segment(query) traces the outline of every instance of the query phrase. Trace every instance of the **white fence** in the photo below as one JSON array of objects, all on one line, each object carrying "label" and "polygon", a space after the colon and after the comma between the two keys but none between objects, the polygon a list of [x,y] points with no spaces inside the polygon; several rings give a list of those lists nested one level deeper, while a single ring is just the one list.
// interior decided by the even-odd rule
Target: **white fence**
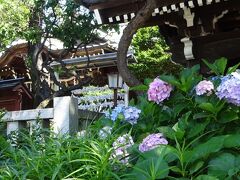
[{"label": "white fence", "polygon": [[16,111],[7,112],[3,117],[3,121],[7,121],[7,134],[10,134],[12,132],[20,129],[26,127],[27,122],[30,121],[32,125],[36,124],[38,118],[43,120],[42,127],[49,127],[50,125],[49,126],[50,121],[51,121],[53,132],[60,135],[69,134],[73,134],[78,131],[78,100],[73,97],[67,96],[65,97],[58,97],[54,98],[53,108],[28,110]]}]

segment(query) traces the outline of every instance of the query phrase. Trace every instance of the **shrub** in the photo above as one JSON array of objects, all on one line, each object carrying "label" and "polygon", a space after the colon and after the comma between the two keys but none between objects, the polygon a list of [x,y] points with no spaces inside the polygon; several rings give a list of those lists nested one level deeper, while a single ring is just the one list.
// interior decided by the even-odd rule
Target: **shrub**
[{"label": "shrub", "polygon": [[[157,78],[157,85],[146,79],[146,85],[134,88],[145,90],[146,94],[139,98],[139,102],[133,107],[127,107],[119,106],[112,110],[106,112],[106,116],[95,122],[86,131],[82,131],[78,137],[65,137],[59,138],[52,136],[45,138],[42,145],[34,137],[22,135],[23,139],[18,149],[13,147],[4,139],[0,137],[0,179],[94,179],[126,179],[130,180],[177,179],[215,180],[240,179],[240,141],[239,118],[240,114],[238,101],[240,96],[239,89],[240,76],[237,67],[226,68],[226,59],[222,58],[211,64],[207,64],[216,76],[204,78],[198,73],[199,69],[198,65],[191,68],[182,70],[177,76],[169,75],[162,75]],[[155,90],[147,91],[149,87]],[[146,95],[151,92],[151,96]],[[159,99],[154,97],[164,97]]]},{"label": "shrub", "polygon": [[[240,88],[240,75],[237,70],[238,65],[230,68],[226,67],[228,61],[223,57],[212,64],[206,63],[216,76],[204,78],[199,74],[199,64],[189,69],[183,69],[177,76],[169,75],[161,75],[152,83],[147,79],[147,85],[133,88],[148,91],[148,95],[140,97],[137,106],[141,111],[140,117],[135,125],[127,123],[121,115],[113,122],[115,130],[124,126],[124,131],[130,132],[133,137],[135,144],[129,151],[130,155],[132,161],[129,161],[131,167],[124,177],[128,179],[179,179],[183,178],[188,179],[239,179],[240,175],[240,157],[239,153],[240,145],[240,132],[239,127],[240,123],[239,118],[240,114],[239,107],[240,94],[238,89]],[[143,145],[147,147],[142,150]],[[155,81],[159,82],[157,86]],[[115,126],[118,121],[118,127]],[[106,119],[102,122],[106,123]]]}]

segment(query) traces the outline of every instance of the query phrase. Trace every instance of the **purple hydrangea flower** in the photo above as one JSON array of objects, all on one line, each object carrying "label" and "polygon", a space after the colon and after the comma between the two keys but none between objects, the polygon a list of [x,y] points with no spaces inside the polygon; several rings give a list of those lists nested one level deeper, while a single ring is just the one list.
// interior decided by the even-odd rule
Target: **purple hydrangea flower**
[{"label": "purple hydrangea flower", "polygon": [[118,139],[113,143],[113,147],[114,151],[113,150],[112,158],[116,158],[121,162],[124,164],[127,164],[129,159],[129,153],[127,151],[128,148],[134,145],[133,139],[132,138],[129,134],[125,134],[125,135],[118,137]]},{"label": "purple hydrangea flower", "polygon": [[132,107],[131,106],[127,107],[124,111],[124,114],[123,112],[126,121],[133,125],[133,124],[137,124],[137,121],[139,117],[139,115],[141,112],[141,110],[140,110],[135,107]]},{"label": "purple hydrangea flower", "polygon": [[212,82],[207,80],[202,80],[204,81],[200,81],[197,85],[195,89],[196,90],[196,94],[200,96],[200,95],[207,94],[205,95],[210,96],[212,93],[214,89],[214,86]]},{"label": "purple hydrangea flower", "polygon": [[146,137],[139,146],[139,151],[144,152],[149,151],[153,149],[154,149],[160,145],[167,145],[168,143],[168,142],[164,137],[162,133],[158,133],[156,134],[152,134]]},{"label": "purple hydrangea flower", "polygon": [[160,78],[155,78],[153,82],[151,83],[150,83],[148,91],[148,99],[149,101],[153,101],[157,103],[158,104],[165,100],[166,99],[170,97],[170,94],[173,89],[171,85],[166,82],[159,79]]},{"label": "purple hydrangea flower", "polygon": [[219,99],[223,99],[230,103],[234,104],[238,106],[240,106],[240,79],[234,76],[229,76],[229,75],[225,77],[222,80],[221,84],[218,86],[216,94],[217,95]]}]

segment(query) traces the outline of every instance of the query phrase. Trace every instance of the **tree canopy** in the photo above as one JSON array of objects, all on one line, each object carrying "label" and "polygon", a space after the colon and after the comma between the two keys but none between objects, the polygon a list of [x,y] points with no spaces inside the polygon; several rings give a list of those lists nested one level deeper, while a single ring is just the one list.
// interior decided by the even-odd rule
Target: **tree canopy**
[{"label": "tree canopy", "polygon": [[10,0],[0,0],[0,49],[2,49],[11,43],[11,42],[20,37],[23,37],[26,30],[28,26],[28,19],[30,11],[29,7],[23,2],[25,1],[14,0],[8,1]]},{"label": "tree canopy", "polygon": [[[86,50],[86,46],[94,40],[98,34],[97,30],[102,29],[107,30],[109,26],[101,26],[97,25],[92,12],[85,8],[81,2],[82,1],[70,0],[21,0],[23,1],[16,0],[10,1],[4,0],[0,0],[0,48],[4,48],[15,40],[22,39],[28,41],[28,53],[26,63],[30,72],[32,83],[32,88],[34,96],[34,100],[36,101],[35,106],[45,99],[52,95],[66,92],[70,90],[70,88],[59,82],[54,74],[54,70],[49,65],[52,60],[46,53],[44,63],[42,63],[42,67],[38,67],[39,65],[40,57],[47,40],[50,38],[58,39],[62,41],[64,45],[64,49],[58,57],[53,60],[60,61],[69,53],[73,53],[80,47],[84,47]],[[51,78],[61,89],[59,92],[54,92],[50,87],[46,87],[46,74],[50,74]],[[64,66],[63,68],[67,73],[80,78],[76,71],[68,71]],[[80,81],[83,83],[71,88],[80,88],[86,81]],[[86,74],[86,79],[90,79],[89,78]]]},{"label": "tree canopy", "polygon": [[137,61],[137,63],[132,65],[130,65],[130,68],[134,73],[137,77],[139,80],[143,81],[145,77],[154,78],[161,74],[166,73],[168,73],[175,74],[179,72],[180,66],[176,64],[174,64],[171,60],[171,54],[168,52],[169,48],[166,43],[163,36],[160,34],[159,30],[160,29],[156,26],[152,27],[147,27],[139,29],[135,35],[132,41],[132,46],[134,50]]}]

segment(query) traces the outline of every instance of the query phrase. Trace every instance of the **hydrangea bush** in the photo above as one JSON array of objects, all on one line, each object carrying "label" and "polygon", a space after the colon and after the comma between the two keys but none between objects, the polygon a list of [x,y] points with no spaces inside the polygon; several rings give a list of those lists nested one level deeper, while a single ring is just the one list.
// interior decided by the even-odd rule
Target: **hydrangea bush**
[{"label": "hydrangea bush", "polygon": [[[113,131],[121,136],[125,133],[131,134],[135,144],[131,143],[127,148],[120,148],[118,154],[122,157],[123,162],[127,168],[122,173],[125,179],[194,179],[198,180],[203,179],[217,179],[221,180],[230,179],[239,179],[240,175],[240,157],[239,153],[240,143],[240,131],[239,127],[240,123],[239,119],[240,113],[239,109],[240,103],[240,75],[237,69],[238,65],[227,69],[227,59],[221,58],[212,64],[206,63],[212,72],[212,76],[205,78],[199,74],[199,66],[197,65],[189,69],[184,69],[178,76],[166,75],[162,75],[156,78],[152,81],[147,80],[147,85],[139,87],[139,90],[146,90],[146,95],[139,98],[136,108],[132,106],[128,107],[118,106],[111,111],[106,113],[106,119],[111,120]],[[100,121],[104,124],[108,121]],[[117,146],[114,141],[113,147]],[[125,158],[131,156],[131,159]]]},{"label": "hydrangea bush", "polygon": [[145,90],[145,95],[141,96],[136,103],[132,101],[131,106],[127,107],[120,105],[109,111],[98,121],[93,122],[89,128],[80,132],[77,137],[64,137],[58,138],[53,135],[48,136],[43,143],[35,141],[34,134],[19,139],[19,148],[14,148],[0,136],[0,179],[115,179],[138,180],[168,179],[191,180],[238,180],[240,176],[240,123],[239,119],[240,115],[239,103],[240,95],[240,74],[237,69],[238,65],[228,68],[226,59],[222,58],[211,64],[205,61],[211,70],[212,76],[205,78],[199,74],[199,66],[195,66],[190,69],[184,69],[178,76],[162,75],[153,80],[145,80],[146,86],[136,87]]}]

